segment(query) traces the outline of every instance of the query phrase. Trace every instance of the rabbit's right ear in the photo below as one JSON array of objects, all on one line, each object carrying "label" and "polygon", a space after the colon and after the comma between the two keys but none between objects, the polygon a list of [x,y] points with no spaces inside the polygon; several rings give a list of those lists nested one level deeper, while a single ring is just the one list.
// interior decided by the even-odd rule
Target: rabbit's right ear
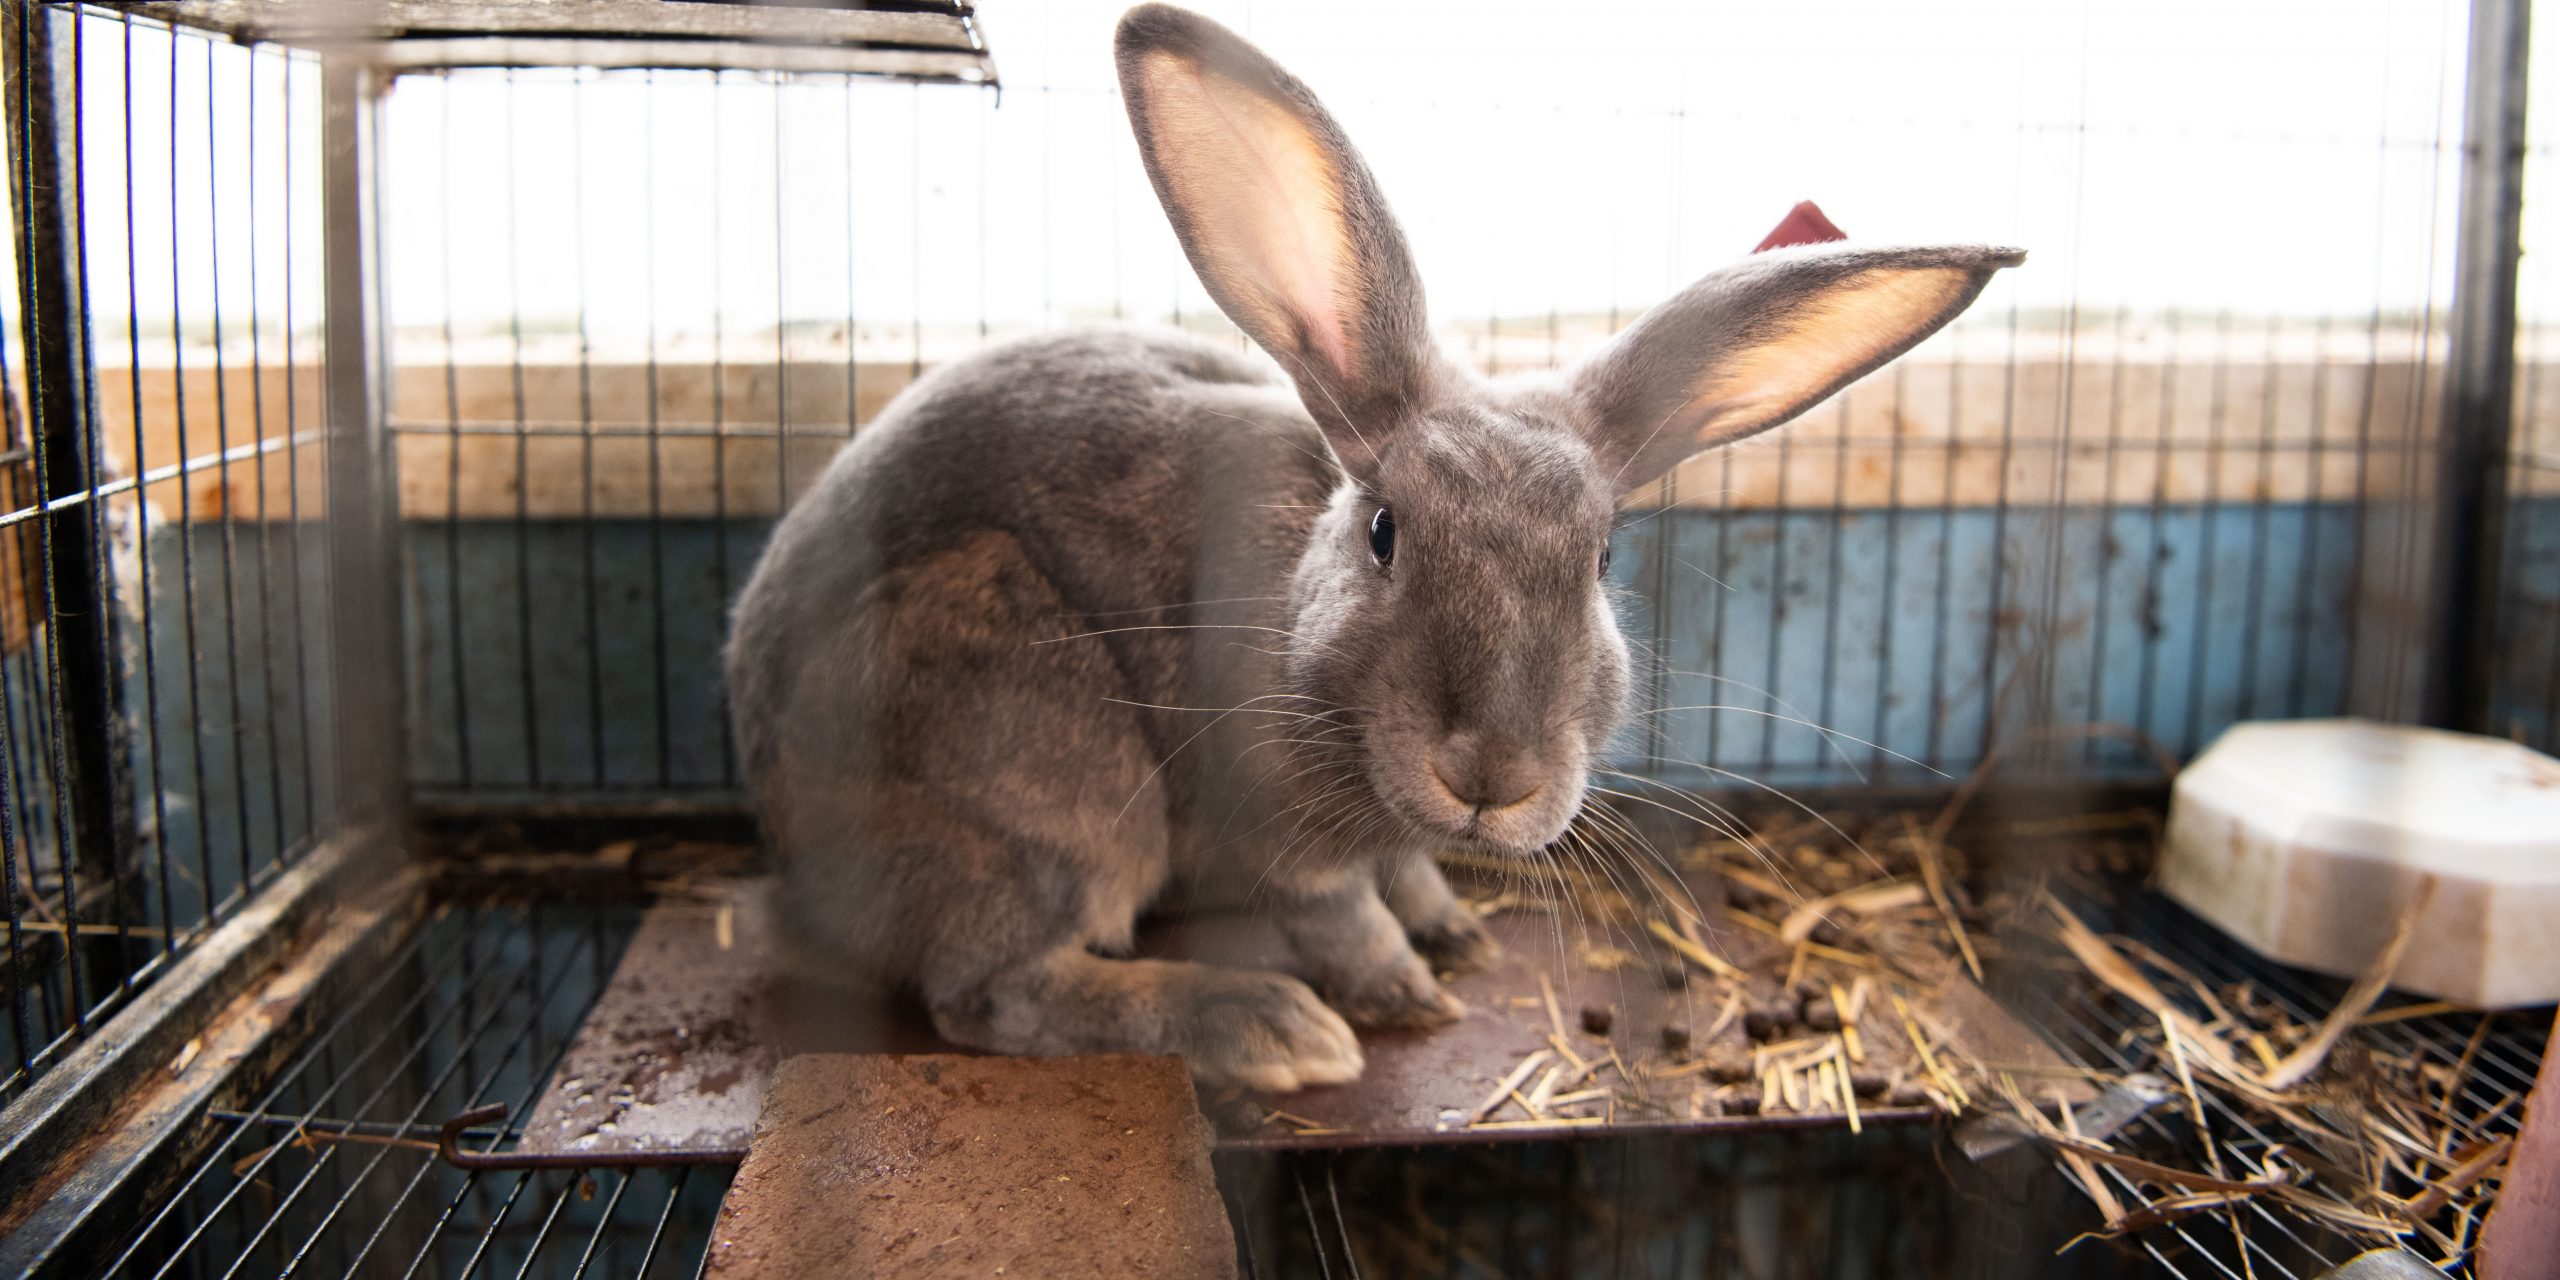
[{"label": "rabbit's right ear", "polygon": [[1827,244],[1761,253],[1715,272],[1652,309],[1571,374],[1568,384],[1591,418],[1585,431],[1602,463],[1613,470],[1621,494],[1643,485],[1694,454],[1782,424],[1935,332],[1970,305],[1997,271],[2023,262],[2023,250],[1989,246],[1886,248]]},{"label": "rabbit's right ear", "polygon": [[1230,319],[1289,369],[1308,408],[1354,475],[1367,475],[1386,436],[1429,399],[1442,367],[1429,335],[1423,296],[1405,242],[1365,165],[1306,86],[1226,28],[1183,10],[1149,3],[1126,13],[1115,37],[1118,74],[1144,165],[1184,249],[1203,283]]}]

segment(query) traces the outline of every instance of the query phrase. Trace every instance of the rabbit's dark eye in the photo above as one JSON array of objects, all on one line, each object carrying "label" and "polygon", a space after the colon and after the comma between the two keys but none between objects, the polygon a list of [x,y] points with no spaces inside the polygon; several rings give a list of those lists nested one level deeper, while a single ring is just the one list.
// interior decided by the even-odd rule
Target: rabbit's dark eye
[{"label": "rabbit's dark eye", "polygon": [[1598,557],[1598,576],[1606,579],[1612,563],[1613,545],[1605,540]]},{"label": "rabbit's dark eye", "polygon": [[1390,509],[1382,505],[1375,514],[1369,529],[1369,541],[1373,556],[1380,567],[1384,568],[1391,564],[1395,548],[1395,521]]}]

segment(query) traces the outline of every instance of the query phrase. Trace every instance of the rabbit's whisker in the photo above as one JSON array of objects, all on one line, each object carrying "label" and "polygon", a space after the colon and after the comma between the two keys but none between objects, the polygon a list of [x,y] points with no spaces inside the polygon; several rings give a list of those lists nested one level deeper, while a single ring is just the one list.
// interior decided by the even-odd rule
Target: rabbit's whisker
[{"label": "rabbit's whisker", "polygon": [[1693,823],[1744,846],[1799,902],[1808,896],[1791,881],[1783,863],[1766,844],[1757,837],[1739,817],[1723,807],[1694,794],[1650,778],[1613,770],[1600,770],[1606,775],[1669,791],[1672,797],[1704,813],[1675,808],[1645,796],[1594,786],[1608,794],[1646,805]]},{"label": "rabbit's whisker", "polygon": [[1675,756],[1664,756],[1666,762],[1697,770],[1738,782],[1775,797],[1814,819],[1865,860],[1871,868],[1881,873],[1885,870],[1884,864],[1859,842],[1814,808],[1781,789],[1743,774]]},{"label": "rabbit's whisker", "polygon": [[1116,829],[1140,795],[1144,793],[1183,751],[1230,716],[1244,708],[1238,707],[1221,713],[1187,737],[1172,751],[1167,753],[1141,781],[1115,815],[1112,827]]},{"label": "rabbit's whisker", "polygon": [[[1775,695],[1772,691],[1735,678],[1715,673],[1665,667],[1664,673],[1673,676],[1711,680],[1763,698],[1772,706],[1797,717],[1804,717],[1803,709]],[[1806,719],[1796,721],[1825,735],[1842,738],[1927,770],[1941,778],[1952,779],[1950,775],[1924,762],[1891,750],[1880,745]],[[1720,707],[1670,707],[1654,709],[1641,714],[1654,715],[1679,710],[1733,710],[1750,712],[1752,708]],[[1854,770],[1856,766],[1834,746],[1835,753]]]},{"label": "rabbit's whisker", "polygon": [[1239,603],[1276,602],[1288,598],[1280,595],[1266,595],[1178,601],[1165,604],[1117,610],[1092,610],[1050,615],[1060,619],[1095,619],[1143,613],[1160,612],[1218,604]]},{"label": "rabbit's whisker", "polygon": [[1296,638],[1294,633],[1282,628],[1258,624],[1232,623],[1166,623],[1162,624],[1139,624],[1095,630],[1031,641],[1031,645],[1038,646],[1123,633],[1158,631],[1198,630],[1238,630],[1261,631]]}]

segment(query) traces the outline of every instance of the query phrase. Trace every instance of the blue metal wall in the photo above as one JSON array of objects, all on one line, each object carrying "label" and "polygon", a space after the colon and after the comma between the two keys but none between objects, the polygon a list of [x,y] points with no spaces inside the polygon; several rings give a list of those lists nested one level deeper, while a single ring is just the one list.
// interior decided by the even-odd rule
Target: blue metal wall
[{"label": "blue metal wall", "polygon": [[[1621,760],[1671,781],[1715,783],[1719,768],[1778,785],[1960,774],[1982,757],[1989,723],[2107,721],[2135,728],[2185,754],[2238,718],[2338,713],[2355,640],[2356,510],[2345,503],[2047,511],[2021,509],[1771,512],[1683,508],[1630,518],[1616,561],[1628,631],[1661,656],[1654,705]],[[723,601],[743,583],[769,522],[413,522],[407,628],[414,776],[425,793],[719,792],[732,785],[716,674]],[[2138,762],[2119,748],[2091,749],[2090,769]],[[2058,534],[2062,573],[2044,574]]]}]

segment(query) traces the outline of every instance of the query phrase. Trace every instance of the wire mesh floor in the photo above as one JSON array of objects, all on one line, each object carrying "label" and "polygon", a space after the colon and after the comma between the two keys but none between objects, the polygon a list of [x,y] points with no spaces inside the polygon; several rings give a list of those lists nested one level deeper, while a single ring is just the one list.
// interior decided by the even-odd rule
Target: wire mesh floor
[{"label": "wire mesh floor", "polygon": [[[1706,1276],[1780,1280],[1903,1274],[2316,1278],[2359,1246],[2257,1206],[2053,1252],[2098,1221],[2085,1198],[2031,1146],[1988,1166],[1966,1162],[1941,1131],[1916,1128],[1859,1135],[1823,1130],[1714,1137],[1647,1135],[1435,1149],[1380,1147],[1328,1152],[1226,1152],[1218,1166],[1247,1276]],[[638,925],[635,906],[517,904],[441,907],[240,1110],[211,1113],[177,1186],[107,1257],[99,1273],[123,1276],[342,1275],[687,1276],[697,1274],[730,1170],[722,1166],[468,1173],[438,1159],[433,1140],[439,1123],[485,1101],[512,1103],[519,1129]],[[2540,1016],[2414,1018],[2372,1028],[2392,1049],[2471,1064],[2457,1107],[2465,1133],[2507,1132],[2537,1066]],[[2261,963],[2156,894],[2082,905],[2097,925],[2149,946],[2214,985],[2244,982],[2305,1021],[2329,1007],[2340,985]],[[2141,1071],[2114,1010],[2040,982],[2007,993],[2077,1059],[2105,1071]],[[2120,1137],[2134,1151],[2170,1151],[2189,1141],[2184,1117],[2164,1108]],[[2282,1140],[2218,1109],[2210,1117],[2227,1152]]]},{"label": "wire mesh floor", "polygon": [[186,1166],[178,1190],[143,1220],[99,1271],[115,1276],[695,1276],[730,1170],[723,1168],[467,1173],[439,1160],[433,1138],[441,1121],[480,1102],[531,1098],[600,990],[637,917],[627,908],[534,905],[442,909],[339,1010],[243,1111],[211,1113],[204,1126],[206,1149]]},{"label": "wire mesh floor", "polygon": [[[2486,1015],[2456,1012],[2368,1024],[2362,1032],[2379,1051],[2454,1069],[2459,1079],[2444,1117],[2449,1130],[2465,1146],[2513,1134],[2521,1119],[2518,1104],[2534,1083],[2551,1017],[2549,1009]],[[2155,893],[2129,891],[2108,901],[2074,902],[2093,926],[2147,947],[2217,991],[2244,986],[2298,1023],[2313,1024],[2337,1004],[2348,983],[2267,962],[2244,950],[2202,919]],[[2365,1248],[2248,1197],[2227,1215],[2203,1215],[2140,1233],[2131,1240],[2167,1274],[2245,1280],[2313,1280]],[[2132,1047],[2139,1012],[2117,1001],[2066,1000],[2052,982],[2026,982],[2005,986],[2000,993],[2024,1018],[2042,1027],[2067,1055],[2104,1073],[2163,1072],[2168,1064],[2142,1059]],[[2207,1121],[2223,1151],[2255,1155],[2295,1140],[2228,1106],[2218,1092],[2200,1091]],[[2179,1105],[2152,1110],[2120,1139],[2133,1150],[2181,1151],[2194,1160],[2192,1125]],[[2100,1176],[2135,1203],[2143,1198],[2132,1180],[2112,1167]],[[2466,1257],[2446,1259],[2455,1275],[2470,1275]],[[2478,1224],[2464,1223],[2459,1236],[2467,1244]],[[2172,994],[2194,1014],[2197,1002]]]}]

